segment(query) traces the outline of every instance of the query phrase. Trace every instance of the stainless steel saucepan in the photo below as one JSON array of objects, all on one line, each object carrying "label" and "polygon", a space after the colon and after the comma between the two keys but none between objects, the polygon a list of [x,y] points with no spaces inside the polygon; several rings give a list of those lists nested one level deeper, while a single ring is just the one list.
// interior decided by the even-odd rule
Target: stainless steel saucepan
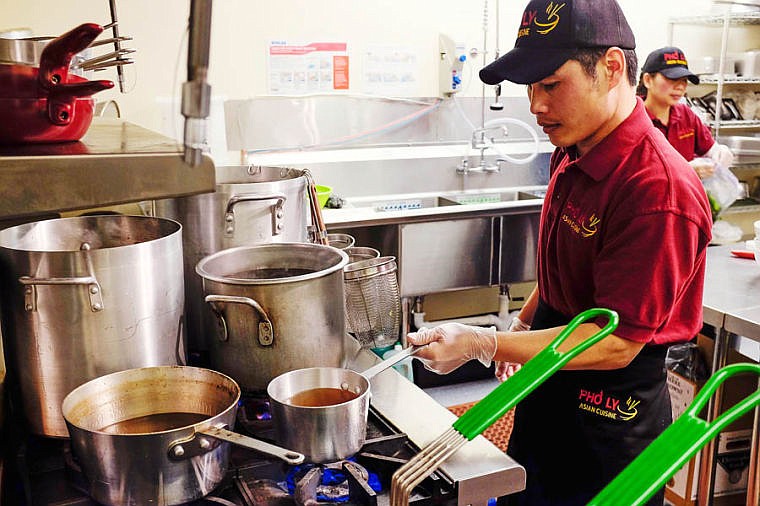
[{"label": "stainless steel saucepan", "polygon": [[223,479],[227,470],[230,443],[275,456],[290,464],[298,464],[304,461],[304,455],[226,430],[234,426],[240,393],[238,384],[226,375],[207,369],[185,366],[161,366],[125,370],[99,377],[76,388],[64,399],[62,411],[71,437],[72,451],[79,462],[89,487],[88,494],[100,504],[117,506],[154,504],[175,505],[197,500],[210,493]]},{"label": "stainless steel saucepan", "polygon": [[353,455],[361,449],[365,440],[370,394],[370,378],[417,352],[421,347],[408,347],[402,351],[362,372],[357,372],[349,369],[332,367],[316,367],[293,370],[279,375],[270,382],[267,389],[278,443],[304,454],[307,461],[317,463],[335,462]]}]

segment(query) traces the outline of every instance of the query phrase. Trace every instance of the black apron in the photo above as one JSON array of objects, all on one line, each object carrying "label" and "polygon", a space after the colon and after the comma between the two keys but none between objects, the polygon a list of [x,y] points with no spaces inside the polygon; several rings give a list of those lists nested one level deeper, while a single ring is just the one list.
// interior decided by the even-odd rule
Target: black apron
[{"label": "black apron", "polygon": [[[513,506],[583,506],[616,476],[671,423],[671,405],[667,388],[664,361],[667,346],[644,346],[637,357],[626,368],[609,371],[558,371],[517,405],[507,453],[526,469],[527,481],[526,490],[498,501]],[[566,325],[571,320],[540,300],[531,327],[535,330]],[[663,506],[664,494],[663,488],[646,505]]]}]

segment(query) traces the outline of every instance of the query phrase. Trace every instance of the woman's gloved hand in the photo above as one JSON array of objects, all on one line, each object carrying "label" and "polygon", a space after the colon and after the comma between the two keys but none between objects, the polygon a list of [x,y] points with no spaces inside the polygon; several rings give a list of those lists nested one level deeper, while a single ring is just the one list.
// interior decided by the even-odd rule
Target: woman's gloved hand
[{"label": "woman's gloved hand", "polygon": [[716,163],[726,168],[732,167],[734,156],[732,152],[728,146],[715,142],[708,152],[704,155],[709,157]]},{"label": "woman's gloved hand", "polygon": [[[495,376],[500,382],[504,382],[521,368],[521,364],[510,362],[498,362],[497,360],[495,370]],[[515,316],[507,329],[511,332],[529,331],[531,327]]]},{"label": "woman's gloved hand", "polygon": [[688,162],[692,167],[695,171],[700,179],[706,179],[714,175],[716,168],[716,163],[713,159],[705,157],[698,157]]},{"label": "woman's gloved hand", "polygon": [[487,328],[470,326],[457,323],[446,323],[433,328],[422,328],[415,332],[409,333],[407,337],[409,343],[416,345],[422,345],[430,343],[425,349],[421,350],[414,355],[417,359],[421,360],[426,368],[438,374],[448,374],[470,360],[477,359],[486,367],[490,366],[492,360],[496,352],[497,345],[495,328],[491,327]]}]

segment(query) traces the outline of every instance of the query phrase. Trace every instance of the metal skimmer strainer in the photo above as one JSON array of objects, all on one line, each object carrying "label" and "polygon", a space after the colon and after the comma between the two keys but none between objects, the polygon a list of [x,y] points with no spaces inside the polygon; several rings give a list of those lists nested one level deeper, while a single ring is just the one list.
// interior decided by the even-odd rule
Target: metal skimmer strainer
[{"label": "metal skimmer strainer", "polygon": [[398,339],[400,316],[400,296],[396,273],[398,268],[394,256],[385,256],[351,263],[345,266],[344,272],[345,301],[347,330],[353,334],[364,348],[379,348],[393,345]]}]

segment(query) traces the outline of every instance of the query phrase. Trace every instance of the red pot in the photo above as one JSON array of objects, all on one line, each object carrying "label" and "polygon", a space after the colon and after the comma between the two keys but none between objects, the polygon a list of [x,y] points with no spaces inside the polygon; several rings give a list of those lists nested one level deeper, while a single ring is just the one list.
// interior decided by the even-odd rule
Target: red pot
[{"label": "red pot", "polygon": [[17,64],[0,64],[0,110],[4,111],[5,119],[0,125],[0,143],[5,144],[58,142],[79,140],[86,132],[92,120],[94,108],[93,94],[113,87],[113,82],[105,80],[91,81],[69,73],[69,65],[73,56],[87,47],[104,30],[99,24],[87,23],[73,29],[48,43],[41,54],[39,67]]}]

